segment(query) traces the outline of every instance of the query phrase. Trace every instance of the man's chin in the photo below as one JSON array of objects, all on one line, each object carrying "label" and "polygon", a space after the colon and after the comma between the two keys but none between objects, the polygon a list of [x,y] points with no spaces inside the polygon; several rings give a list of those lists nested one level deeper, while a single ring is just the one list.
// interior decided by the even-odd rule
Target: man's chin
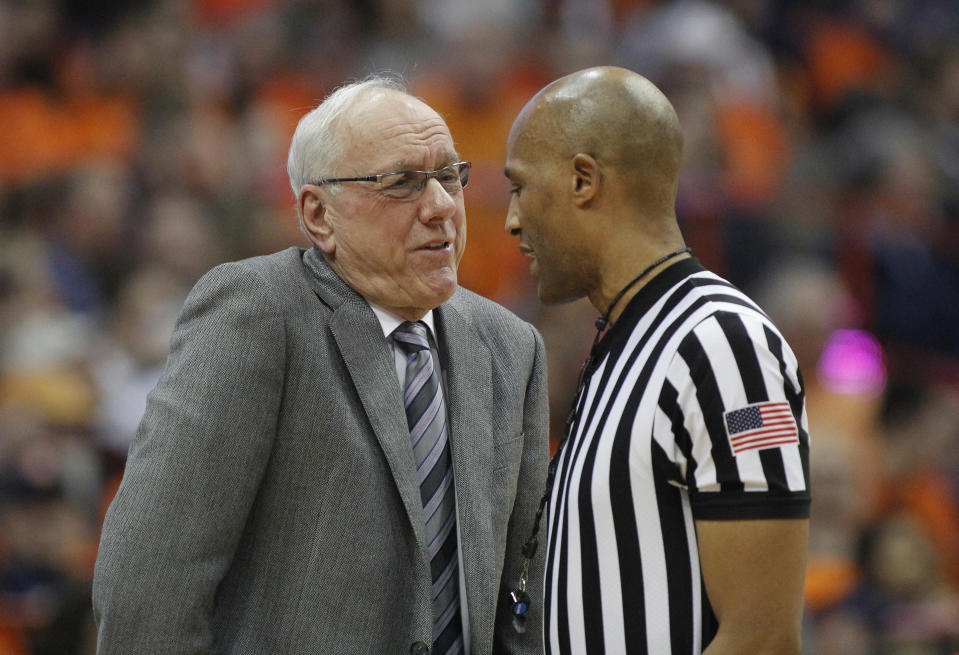
[{"label": "man's chin", "polygon": [[455,270],[449,268],[442,271],[437,271],[428,279],[426,284],[419,294],[422,305],[434,308],[447,301],[455,293],[458,283],[458,278]]},{"label": "man's chin", "polygon": [[540,302],[545,305],[558,305],[570,303],[583,297],[583,294],[567,290],[556,289],[544,283],[543,278],[540,276],[537,288],[537,292]]},{"label": "man's chin", "polygon": [[548,306],[563,304],[570,301],[568,299],[539,291],[538,296],[541,303]]}]

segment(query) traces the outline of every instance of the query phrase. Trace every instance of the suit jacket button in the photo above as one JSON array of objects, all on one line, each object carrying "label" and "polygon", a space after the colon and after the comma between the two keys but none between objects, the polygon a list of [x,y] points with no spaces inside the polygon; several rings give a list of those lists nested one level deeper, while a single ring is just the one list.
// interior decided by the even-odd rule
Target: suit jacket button
[{"label": "suit jacket button", "polygon": [[425,642],[417,641],[412,643],[409,650],[410,655],[429,655],[429,647]]}]

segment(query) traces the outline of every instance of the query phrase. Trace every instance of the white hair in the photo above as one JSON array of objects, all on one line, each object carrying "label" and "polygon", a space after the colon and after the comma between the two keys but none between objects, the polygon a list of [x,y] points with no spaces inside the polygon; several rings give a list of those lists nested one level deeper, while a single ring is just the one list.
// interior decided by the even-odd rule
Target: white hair
[{"label": "white hair", "polygon": [[360,81],[346,84],[333,91],[317,106],[300,119],[291,141],[287,163],[287,171],[294,194],[298,195],[304,185],[317,181],[320,177],[333,175],[344,149],[337,125],[338,121],[360,97],[374,89],[386,89],[407,93],[406,86],[400,78],[375,73]]}]

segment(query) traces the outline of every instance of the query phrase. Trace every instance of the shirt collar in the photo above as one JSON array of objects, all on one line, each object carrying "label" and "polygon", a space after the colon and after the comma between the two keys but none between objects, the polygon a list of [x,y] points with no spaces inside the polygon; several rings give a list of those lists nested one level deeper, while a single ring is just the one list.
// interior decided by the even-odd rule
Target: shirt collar
[{"label": "shirt collar", "polygon": [[[389,339],[394,330],[407,320],[399,316],[374,303],[367,301],[379,321],[385,337]],[[425,323],[434,342],[436,342],[436,336],[433,310],[431,310],[419,320]]]}]

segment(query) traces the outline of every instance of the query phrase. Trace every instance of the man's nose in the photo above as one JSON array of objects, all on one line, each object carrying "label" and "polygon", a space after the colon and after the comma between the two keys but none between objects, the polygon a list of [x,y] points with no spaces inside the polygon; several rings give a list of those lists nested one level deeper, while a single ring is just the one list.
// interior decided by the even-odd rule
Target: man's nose
[{"label": "man's nose", "polygon": [[[456,201],[451,193],[444,189],[437,179],[431,178],[427,180],[425,189],[423,191],[421,200],[423,208],[422,219],[425,223],[435,220],[445,220],[451,217],[456,209]],[[463,193],[461,190],[456,193]]]},{"label": "man's nose", "polygon": [[511,198],[507,211],[505,227],[505,231],[512,236],[518,236],[521,231],[521,226],[514,207],[514,199]]}]

